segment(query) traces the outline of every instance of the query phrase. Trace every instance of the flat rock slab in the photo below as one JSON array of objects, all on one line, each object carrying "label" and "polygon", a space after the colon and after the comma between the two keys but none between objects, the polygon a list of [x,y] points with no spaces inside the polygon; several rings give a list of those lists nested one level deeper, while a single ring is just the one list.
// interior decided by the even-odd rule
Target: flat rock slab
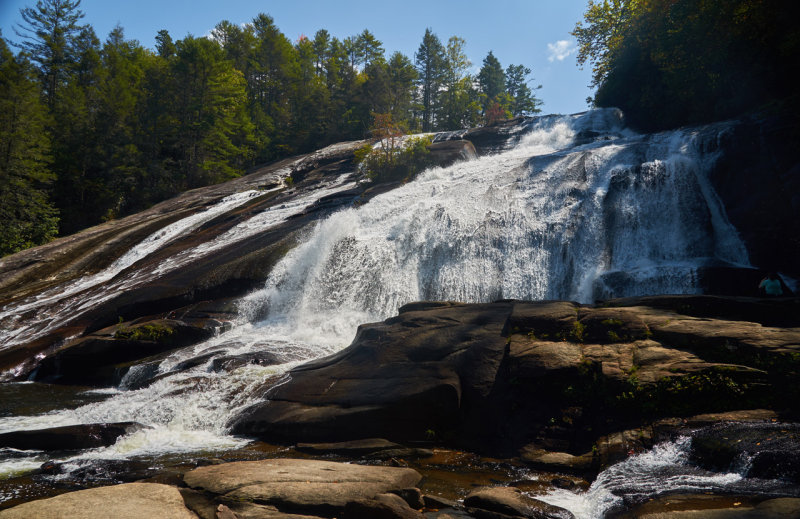
[{"label": "flat rock slab", "polygon": [[190,487],[222,496],[225,500],[246,501],[275,506],[282,511],[294,513],[333,514],[340,512],[348,503],[362,499],[370,499],[379,494],[417,486],[422,476],[412,469],[405,468],[366,466],[322,461],[290,459],[274,459],[261,461],[237,462],[199,468],[184,474],[184,482]]},{"label": "flat rock slab", "polygon": [[9,509],[0,511],[0,519],[96,519],[102,517],[118,519],[139,519],[149,517],[163,519],[197,519],[196,515],[187,509],[177,488],[167,485],[148,483],[130,483],[120,485],[77,491],[46,499],[25,503]]},{"label": "flat rock slab", "polygon": [[331,454],[355,458],[373,458],[377,459],[400,458],[415,459],[433,456],[433,450],[418,448],[411,448],[380,438],[367,439],[328,443],[299,443],[294,447],[299,451],[318,455]]},{"label": "flat rock slab", "polygon": [[379,438],[370,438],[366,439],[341,442],[315,443],[299,443],[295,446],[298,451],[319,454],[334,454],[354,456],[361,456],[380,451],[402,449],[403,445]]}]

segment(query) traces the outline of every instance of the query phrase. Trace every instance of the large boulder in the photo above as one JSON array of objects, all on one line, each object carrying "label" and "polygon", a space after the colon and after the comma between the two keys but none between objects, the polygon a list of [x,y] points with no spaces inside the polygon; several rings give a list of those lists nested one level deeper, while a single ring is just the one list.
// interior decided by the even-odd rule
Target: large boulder
[{"label": "large boulder", "polygon": [[490,393],[505,349],[506,340],[500,333],[511,308],[509,303],[474,305],[447,303],[428,308],[416,306],[404,307],[398,317],[379,323],[361,326],[352,346],[335,355],[292,370],[292,382],[269,393],[269,404],[256,406],[234,423],[235,433],[261,436],[286,441],[341,441],[360,438],[383,437],[399,441],[430,440],[449,430],[461,420],[461,411],[473,408],[461,405],[465,401],[474,402],[477,409]]},{"label": "large boulder", "polygon": [[428,148],[432,162],[439,166],[444,167],[448,166],[456,162],[469,160],[477,158],[477,152],[473,144],[467,140],[455,140],[451,141],[444,141],[432,143]]},{"label": "large boulder", "polygon": [[331,516],[340,514],[348,503],[360,500],[368,500],[387,492],[417,486],[422,476],[412,469],[391,467],[367,466],[322,461],[291,459],[274,459],[265,461],[237,462],[198,468],[185,474],[184,481],[189,487],[215,496],[219,502],[249,502],[277,507],[281,512]]},{"label": "large boulder", "polygon": [[187,509],[178,489],[168,485],[149,483],[130,483],[121,485],[96,488],[63,494],[55,497],[21,504],[6,510],[0,510],[0,519],[95,519],[99,517],[106,517],[118,519],[139,519],[145,517],[157,517],[161,519],[196,519],[196,515]]},{"label": "large boulder", "polygon": [[725,471],[747,466],[747,476],[768,479],[783,479],[800,483],[800,425],[781,423],[721,423],[701,430],[692,436],[691,458],[697,463],[712,470]]},{"label": "large boulder", "polygon": [[360,327],[353,344],[339,353],[292,370],[290,380],[267,393],[265,401],[245,411],[232,425],[235,432],[274,441],[324,442],[380,437],[395,441],[439,441],[500,455],[520,454],[534,464],[586,469],[588,458],[594,468],[651,445],[651,434],[640,428],[662,418],[745,409],[796,409],[799,329],[770,327],[746,321],[696,317],[678,312],[652,298],[652,304],[581,306],[573,303],[503,301],[491,304],[417,303],[404,306],[397,317]]}]

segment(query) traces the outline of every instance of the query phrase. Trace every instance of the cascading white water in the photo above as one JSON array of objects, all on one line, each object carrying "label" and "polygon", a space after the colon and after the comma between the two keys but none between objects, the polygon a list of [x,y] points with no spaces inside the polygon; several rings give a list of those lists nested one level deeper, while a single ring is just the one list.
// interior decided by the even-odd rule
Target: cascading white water
[{"label": "cascading white water", "polygon": [[[240,441],[226,435],[225,424],[244,407],[258,399],[265,378],[277,376],[301,362],[335,352],[348,344],[360,323],[388,318],[404,303],[426,299],[478,302],[502,298],[591,300],[598,296],[696,292],[695,268],[709,263],[748,264],[746,253],[704,174],[714,158],[699,153],[692,132],[677,131],[653,136],[635,135],[622,127],[616,110],[599,110],[576,116],[551,116],[534,120],[518,144],[506,152],[424,172],[415,180],[375,198],[363,206],[343,210],[318,223],[304,241],[278,262],[264,287],[241,300],[242,323],[216,338],[167,357],[158,368],[163,377],[143,389],[118,392],[106,401],[38,417],[0,418],[0,432],[79,423],[138,421],[154,428],[121,438],[115,446],[90,453],[94,457],[118,457],[236,445]],[[187,371],[170,372],[180,361],[205,355],[233,355],[262,351],[275,352],[285,363],[269,367],[250,366],[219,373],[210,371],[211,357]],[[304,207],[305,203],[251,219],[218,238],[229,244]],[[223,242],[209,242],[162,265],[158,270],[171,270],[200,254],[212,253]],[[349,187],[343,184],[329,187],[331,192]]]},{"label": "cascading white water", "polygon": [[241,223],[209,242],[202,243],[191,249],[182,251],[154,268],[128,269],[137,261],[146,257],[180,236],[185,236],[204,223],[228,211],[265,192],[250,190],[226,197],[202,212],[189,216],[163,228],[149,236],[103,271],[8,305],[0,309],[0,350],[24,342],[30,342],[52,330],[69,318],[88,310],[113,297],[120,291],[133,289],[179,268],[206,255],[252,236],[284,221],[288,217],[303,211],[322,197],[354,187],[354,182],[345,182],[346,177],[340,177],[320,188],[304,194],[279,207],[264,211]]},{"label": "cascading white water", "polygon": [[550,504],[570,510],[577,519],[595,519],[604,517],[607,512],[623,504],[623,494],[647,497],[671,493],[694,493],[714,488],[719,490],[732,487],[743,480],[743,476],[737,472],[717,473],[697,469],[688,463],[688,452],[691,441],[690,437],[682,437],[673,442],[665,442],[644,453],[632,456],[626,460],[610,467],[601,473],[586,492],[575,492],[557,489],[546,494],[533,496]]},{"label": "cascading white water", "polygon": [[[354,323],[386,318],[407,302],[427,299],[478,302],[507,298],[528,299],[572,299],[589,303],[597,296],[622,296],[652,293],[689,293],[698,291],[694,269],[711,262],[746,265],[748,261],[745,248],[728,221],[705,176],[710,160],[696,149],[692,133],[674,132],[648,137],[625,133],[614,118],[616,111],[595,111],[589,116],[540,119],[511,151],[446,168],[432,168],[410,183],[377,198],[363,207],[341,211],[320,224],[306,242],[296,248],[275,268],[265,289],[248,297],[245,304],[252,315],[288,316],[298,328],[315,329],[340,323],[349,331]],[[573,147],[574,135],[590,130],[609,139]],[[616,275],[616,286],[608,286],[607,279]]]}]

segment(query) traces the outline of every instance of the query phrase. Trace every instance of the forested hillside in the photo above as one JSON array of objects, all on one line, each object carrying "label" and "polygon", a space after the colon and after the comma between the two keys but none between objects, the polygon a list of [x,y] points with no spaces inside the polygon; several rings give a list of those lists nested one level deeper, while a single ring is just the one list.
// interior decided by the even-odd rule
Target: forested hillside
[{"label": "forested hillside", "polygon": [[82,23],[80,0],[38,0],[35,6],[22,9],[16,37],[0,34],[0,255],[12,253],[103,221],[133,213],[182,191],[240,176],[250,166],[314,149],[333,142],[369,137],[374,114],[383,114],[407,132],[460,129],[537,111],[540,104],[529,84],[531,71],[523,65],[503,65],[490,51],[475,76],[462,38],[451,36],[445,44],[431,29],[426,31],[414,58],[395,52],[388,55],[381,42],[368,30],[340,40],[323,29],[293,42],[282,33],[271,16],[261,13],[243,27],[222,20],[207,37],[186,36],[177,40],[164,29],[155,35],[154,48],[127,38],[119,25],[102,42],[91,26]]},{"label": "forested hillside", "polygon": [[800,113],[795,77],[791,72],[800,54],[800,3],[789,0],[590,0],[584,19],[574,30],[579,46],[579,63],[591,63],[596,94],[593,101],[596,106],[621,108],[630,123],[643,130],[657,130],[733,117],[749,111],[764,110],[796,116]]}]

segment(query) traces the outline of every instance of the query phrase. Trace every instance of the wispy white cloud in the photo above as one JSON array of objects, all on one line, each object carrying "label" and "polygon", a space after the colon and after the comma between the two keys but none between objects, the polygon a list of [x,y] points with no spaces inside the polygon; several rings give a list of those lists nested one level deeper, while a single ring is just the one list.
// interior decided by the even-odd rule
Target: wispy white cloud
[{"label": "wispy white cloud", "polygon": [[547,44],[548,52],[548,60],[553,63],[555,60],[562,61],[570,55],[578,50],[574,41],[560,40],[556,42]]}]

